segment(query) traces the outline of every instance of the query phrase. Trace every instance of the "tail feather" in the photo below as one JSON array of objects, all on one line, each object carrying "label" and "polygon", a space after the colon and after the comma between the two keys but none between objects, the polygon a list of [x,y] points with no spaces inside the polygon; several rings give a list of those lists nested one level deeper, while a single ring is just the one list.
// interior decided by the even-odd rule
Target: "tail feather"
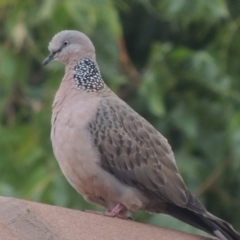
[{"label": "tail feather", "polygon": [[223,220],[220,219],[209,213],[204,214],[195,213],[195,212],[188,209],[172,205],[169,205],[167,209],[168,210],[168,214],[176,218],[204,231],[214,236],[215,236],[221,240],[240,240],[240,233],[234,230],[232,226],[228,223]]}]

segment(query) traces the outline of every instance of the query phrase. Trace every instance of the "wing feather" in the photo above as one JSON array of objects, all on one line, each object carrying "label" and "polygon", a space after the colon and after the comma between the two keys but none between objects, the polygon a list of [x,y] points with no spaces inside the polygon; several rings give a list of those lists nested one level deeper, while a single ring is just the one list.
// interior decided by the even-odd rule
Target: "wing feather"
[{"label": "wing feather", "polygon": [[139,115],[125,103],[119,99],[114,100],[106,98],[101,101],[96,115],[89,125],[89,129],[95,144],[98,148],[101,156],[101,167],[112,174],[123,183],[133,186],[156,197],[161,201],[167,201],[178,205],[185,208],[186,205],[196,211],[204,211],[203,207],[190,193],[187,189],[180,175],[176,166],[174,156],[170,146],[167,141],[155,128]]}]

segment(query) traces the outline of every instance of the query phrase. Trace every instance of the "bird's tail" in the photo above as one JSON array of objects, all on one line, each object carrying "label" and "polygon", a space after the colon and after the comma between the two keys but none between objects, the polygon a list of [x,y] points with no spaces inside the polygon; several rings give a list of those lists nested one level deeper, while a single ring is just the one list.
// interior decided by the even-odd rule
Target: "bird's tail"
[{"label": "bird's tail", "polygon": [[205,215],[197,213],[194,212],[188,209],[172,205],[169,205],[167,209],[168,210],[168,214],[176,218],[204,231],[220,239],[221,240],[240,240],[240,233],[234,230],[232,226],[228,223],[223,220],[220,219],[209,213],[205,214]]}]

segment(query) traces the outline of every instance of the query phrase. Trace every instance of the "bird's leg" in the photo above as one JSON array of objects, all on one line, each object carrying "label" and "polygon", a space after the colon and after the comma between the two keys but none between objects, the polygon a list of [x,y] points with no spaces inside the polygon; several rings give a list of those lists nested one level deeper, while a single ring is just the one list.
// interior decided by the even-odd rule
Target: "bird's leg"
[{"label": "bird's leg", "polygon": [[123,205],[119,203],[115,206],[115,207],[110,210],[107,210],[104,215],[106,216],[113,217],[117,217],[123,219],[130,219],[122,213],[125,209],[126,211],[126,207]]},{"label": "bird's leg", "polygon": [[126,208],[125,206],[121,204],[117,204],[115,207],[110,210],[108,210],[104,212],[99,212],[91,210],[82,210],[85,212],[91,213],[93,214],[106,216],[111,217],[115,217],[126,220],[132,220],[132,218],[128,216],[127,216],[123,213]]}]

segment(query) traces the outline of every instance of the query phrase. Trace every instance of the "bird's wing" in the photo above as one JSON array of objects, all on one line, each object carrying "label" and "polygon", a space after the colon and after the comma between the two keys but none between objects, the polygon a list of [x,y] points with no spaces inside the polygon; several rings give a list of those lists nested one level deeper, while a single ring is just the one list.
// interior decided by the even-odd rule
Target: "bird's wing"
[{"label": "bird's wing", "polygon": [[162,201],[172,203],[182,207],[189,207],[193,210],[202,212],[204,210],[202,206],[191,194],[186,187],[180,175],[176,166],[173,153],[170,146],[165,138],[149,123],[125,103],[119,99],[112,99],[106,98],[101,101],[95,117],[89,125],[89,130],[93,138],[95,144],[98,148],[101,160],[100,163],[102,168],[115,176],[121,182],[131,186],[135,187],[144,192],[149,193]]}]

